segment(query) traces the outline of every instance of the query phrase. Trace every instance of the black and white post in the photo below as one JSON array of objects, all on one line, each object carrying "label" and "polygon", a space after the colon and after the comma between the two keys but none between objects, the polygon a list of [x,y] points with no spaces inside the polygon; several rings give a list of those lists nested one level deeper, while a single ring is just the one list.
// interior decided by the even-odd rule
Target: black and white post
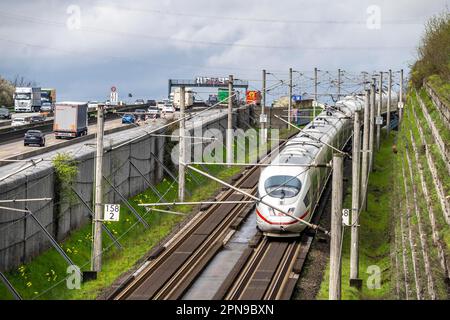
[{"label": "black and white post", "polygon": [[179,133],[179,165],[178,188],[178,198],[180,202],[183,202],[185,197],[185,164],[186,158],[185,154],[186,152],[185,129],[185,87],[181,85],[180,90],[180,110]]},{"label": "black and white post", "polygon": [[[404,76],[403,69],[401,69],[400,73],[399,94],[399,98],[398,100],[400,104],[403,104],[403,88]],[[402,121],[403,115],[403,108],[401,108],[398,110],[399,114],[399,127]]]},{"label": "black and white post", "polygon": [[288,119],[287,118],[288,122],[287,126],[289,131],[291,128],[290,123],[291,125],[291,120],[292,104],[292,100],[293,84],[293,80],[292,75],[293,77],[293,72],[292,68],[289,68],[289,96],[288,111],[288,115],[287,113]]},{"label": "black and white post", "polygon": [[360,149],[361,145],[360,136],[360,115],[358,111],[356,111],[354,117],[353,141],[352,160],[352,197],[351,230],[350,266],[350,283],[358,281],[359,273],[359,234],[358,230],[359,226],[359,213],[360,191],[360,171],[361,167],[360,164],[361,154]]},{"label": "black and white post", "polygon": [[370,90],[366,90],[365,99],[364,117],[363,136],[362,164],[361,165],[361,194],[360,196],[362,200],[361,207],[366,207],[367,191],[367,184],[369,164],[370,151],[369,146],[370,119]]},{"label": "black and white post", "polygon": [[379,79],[379,99],[377,107],[377,114],[376,133],[376,150],[379,151],[380,147],[381,127],[381,123],[380,125],[379,120],[381,117],[381,112],[383,105],[383,72],[380,72]]},{"label": "black and white post", "polygon": [[95,169],[95,208],[93,220],[93,242],[91,262],[91,271],[100,272],[102,267],[102,230],[103,208],[103,195],[102,182],[103,176],[102,172],[103,162],[103,146],[104,124],[104,105],[98,105],[97,112],[96,154]]},{"label": "black and white post", "polygon": [[333,153],[332,189],[331,225],[330,259],[329,293],[329,300],[341,300],[341,261],[340,257],[341,253],[342,219],[343,182],[343,153]]},{"label": "black and white post", "polygon": [[260,145],[264,144],[267,140],[266,131],[266,123],[263,121],[265,113],[266,95],[266,69],[262,70],[262,98],[261,105],[260,126]]},{"label": "black and white post", "polygon": [[228,108],[227,121],[226,144],[226,151],[227,163],[230,164],[233,162],[233,109],[232,111],[233,105],[233,75],[229,75],[228,84]]},{"label": "black and white post", "polygon": [[369,146],[369,172],[372,172],[373,161],[374,157],[374,141],[375,119],[376,97],[376,79],[374,78],[372,80],[371,89],[371,93],[370,114],[370,125]]},{"label": "black and white post", "polygon": [[389,69],[388,88],[387,107],[387,115],[386,113],[387,118],[386,122],[387,136],[389,136],[390,132],[390,122],[391,124],[390,117],[390,113],[392,101],[392,71],[393,70]]},{"label": "black and white post", "polygon": [[318,71],[317,67],[315,68],[314,69],[314,101],[315,101],[313,105],[313,119],[315,119],[316,113],[316,106],[318,98]]},{"label": "black and white post", "polygon": [[337,86],[337,101],[341,100],[340,99],[341,93],[341,69],[338,69]]}]

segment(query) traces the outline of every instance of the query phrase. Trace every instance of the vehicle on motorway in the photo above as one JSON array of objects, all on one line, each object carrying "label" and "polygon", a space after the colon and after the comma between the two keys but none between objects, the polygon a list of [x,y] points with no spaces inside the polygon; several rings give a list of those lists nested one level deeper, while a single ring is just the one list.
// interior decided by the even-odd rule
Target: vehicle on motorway
[{"label": "vehicle on motorway", "polygon": [[88,101],[88,107],[89,111],[94,111],[98,109],[99,102],[97,101]]},{"label": "vehicle on motorway", "polygon": [[[342,150],[352,136],[353,130],[353,115],[364,108],[364,95],[346,96],[336,103],[335,107],[327,107],[299,133],[288,141],[285,146],[271,162],[269,166],[262,170],[259,178],[258,189],[258,194],[264,201],[257,202],[256,211],[257,226],[266,236],[277,237],[297,237],[307,226],[298,220],[310,221],[316,208],[319,203],[321,195],[326,186],[331,173],[331,168],[326,166],[317,167],[313,164],[321,165],[330,163],[335,149]],[[384,106],[387,101],[387,95],[382,96]]]},{"label": "vehicle on motorway", "polygon": [[29,130],[25,133],[24,140],[24,146],[34,145],[38,145],[42,147],[45,146],[45,135],[39,130]]},{"label": "vehicle on motorway", "polygon": [[111,106],[111,101],[110,100],[106,100],[104,104],[106,105],[104,106]]},{"label": "vehicle on motorway", "polygon": [[207,101],[207,104],[210,106],[217,104],[219,102],[218,97],[217,95],[213,94],[211,95],[209,95],[209,97]]},{"label": "vehicle on motorway", "polygon": [[42,88],[41,91],[41,105],[40,112],[52,112],[54,109],[56,101],[56,90],[52,88]]},{"label": "vehicle on motorway", "polygon": [[12,120],[11,125],[13,127],[27,125],[31,123],[31,117],[16,117]]},{"label": "vehicle on motorway", "polygon": [[175,107],[174,107],[171,105],[164,105],[163,109],[162,110],[163,113],[174,113],[175,111]]},{"label": "vehicle on motorway", "polygon": [[87,135],[88,131],[88,107],[87,103],[81,102],[62,102],[56,104],[55,109],[55,114],[54,118],[53,129],[56,139],[59,139],[63,137],[68,138],[73,138],[85,135]]},{"label": "vehicle on motorway", "polygon": [[145,104],[144,100],[142,99],[137,99],[135,102],[136,105],[141,105]]},{"label": "vehicle on motorway", "polygon": [[160,111],[161,110],[164,108],[165,104],[165,102],[163,101],[158,101],[157,103],[157,107]]},{"label": "vehicle on motorway", "polygon": [[46,117],[42,115],[37,115],[35,116],[31,116],[30,122],[33,123],[37,123],[42,122],[46,120]]},{"label": "vehicle on motorway", "polygon": [[0,108],[0,118],[3,119],[11,119],[11,114],[7,108],[3,106],[1,107]]},{"label": "vehicle on motorway", "polygon": [[150,106],[147,110],[148,116],[151,118],[159,118],[160,116],[160,111],[158,107],[156,106]]},{"label": "vehicle on motorway", "polygon": [[37,87],[16,87],[13,98],[14,98],[14,108],[15,112],[36,112],[40,111],[41,105],[41,88]]},{"label": "vehicle on motorway", "polygon": [[128,124],[135,123],[136,119],[134,115],[132,114],[124,114],[122,117],[122,124]]},{"label": "vehicle on motorway", "polygon": [[[190,88],[186,88],[185,91],[185,107],[186,109],[194,105],[194,93],[192,89]],[[173,97],[172,99],[174,107],[178,110],[180,107],[181,88],[175,88],[175,90],[169,94]]]},{"label": "vehicle on motorway", "polygon": [[147,100],[147,104],[150,106],[157,106],[157,104],[156,100]]},{"label": "vehicle on motorway", "polygon": [[146,112],[146,110],[144,109],[136,109],[135,112],[136,118],[140,120],[145,120]]}]

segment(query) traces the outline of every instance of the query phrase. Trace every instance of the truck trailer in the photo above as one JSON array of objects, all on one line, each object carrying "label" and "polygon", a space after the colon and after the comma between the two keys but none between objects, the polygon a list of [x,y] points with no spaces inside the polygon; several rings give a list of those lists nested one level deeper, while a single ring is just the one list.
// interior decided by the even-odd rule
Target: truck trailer
[{"label": "truck trailer", "polygon": [[36,112],[40,111],[41,105],[41,88],[37,87],[16,87],[13,98],[14,98],[14,108],[15,112]]},{"label": "truck trailer", "polygon": [[88,129],[88,107],[87,103],[81,102],[62,102],[56,104],[55,108],[55,112],[53,128],[54,133],[56,138],[59,139],[63,137],[68,138],[73,138],[85,135],[87,135]]},{"label": "truck trailer", "polygon": [[[193,107],[194,103],[194,93],[191,88],[186,88],[185,91],[185,108]],[[171,99],[175,108],[178,109],[180,108],[180,97],[181,97],[180,93],[181,89],[179,88],[175,88],[175,89],[171,94]]]}]

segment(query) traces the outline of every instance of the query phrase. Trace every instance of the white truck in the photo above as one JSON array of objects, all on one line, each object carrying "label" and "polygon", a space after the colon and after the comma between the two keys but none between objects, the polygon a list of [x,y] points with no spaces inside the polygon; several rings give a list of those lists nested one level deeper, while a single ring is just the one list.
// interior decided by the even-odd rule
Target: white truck
[{"label": "white truck", "polygon": [[73,138],[82,136],[87,135],[88,129],[88,107],[87,103],[83,102],[62,102],[56,104],[55,111],[53,129],[56,139],[59,139],[63,137],[68,138]]},{"label": "white truck", "polygon": [[41,88],[37,87],[16,87],[14,94],[14,106],[15,112],[36,112],[40,111],[41,105]]},{"label": "white truck", "polygon": [[[185,108],[188,108],[194,105],[194,93],[192,89],[186,87],[185,92]],[[178,109],[180,108],[180,97],[181,97],[180,93],[181,89],[179,88],[175,88],[175,89],[170,95],[170,100],[172,100],[175,108]]]}]

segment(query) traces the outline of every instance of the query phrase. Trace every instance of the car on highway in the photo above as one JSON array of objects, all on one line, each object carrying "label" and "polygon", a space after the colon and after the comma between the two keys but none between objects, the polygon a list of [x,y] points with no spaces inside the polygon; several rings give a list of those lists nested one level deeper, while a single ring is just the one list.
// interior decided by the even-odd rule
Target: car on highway
[{"label": "car on highway", "polygon": [[149,118],[159,118],[160,116],[160,112],[157,106],[151,106],[147,109],[148,115],[149,113]]},{"label": "car on highway", "polygon": [[37,123],[42,122],[46,120],[46,117],[42,115],[37,115],[35,116],[31,116],[30,122],[33,123]]},{"label": "car on highway", "polygon": [[53,110],[52,104],[49,102],[42,102],[42,105],[40,109],[40,112],[52,112]]},{"label": "car on highway", "polygon": [[122,118],[122,124],[128,124],[135,123],[136,119],[134,115],[132,114],[124,114]]},{"label": "car on highway", "polygon": [[157,106],[157,104],[156,100],[147,100],[147,104],[150,106]]},{"label": "car on highway", "polygon": [[11,119],[11,114],[7,108],[3,106],[1,107],[0,108],[0,118],[3,119]]},{"label": "car on highway", "polygon": [[144,109],[136,109],[135,112],[136,118],[141,120],[145,120],[146,110]]},{"label": "car on highway", "polygon": [[17,117],[12,120],[11,125],[13,127],[19,126],[26,125],[31,123],[31,117]]},{"label": "car on highway", "polygon": [[88,109],[91,110],[97,110],[99,103],[98,101],[88,101]]},{"label": "car on highway", "polygon": [[144,100],[142,99],[137,99],[135,102],[136,105],[141,105],[145,104]]},{"label": "car on highway", "polygon": [[165,104],[165,102],[163,101],[158,101],[157,104],[157,108],[160,110],[162,110]]},{"label": "car on highway", "polygon": [[39,130],[29,130],[25,133],[24,140],[24,146],[34,145],[38,145],[42,147],[45,146],[45,135]]}]

